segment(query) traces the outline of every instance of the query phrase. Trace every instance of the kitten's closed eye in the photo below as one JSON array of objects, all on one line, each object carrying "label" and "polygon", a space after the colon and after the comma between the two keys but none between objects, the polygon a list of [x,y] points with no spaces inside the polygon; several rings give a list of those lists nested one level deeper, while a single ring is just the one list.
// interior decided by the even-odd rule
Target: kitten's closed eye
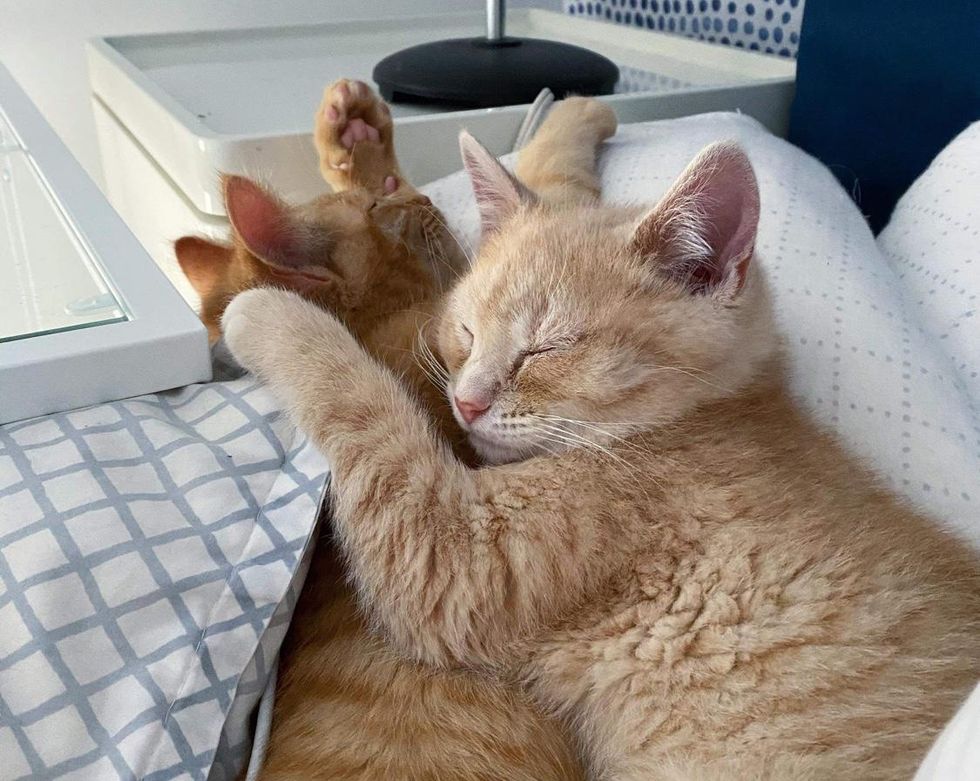
[{"label": "kitten's closed eye", "polygon": [[552,345],[550,346],[544,346],[522,351],[519,355],[519,359],[524,359],[556,351],[559,347]]},{"label": "kitten's closed eye", "polygon": [[564,337],[552,338],[545,342],[536,346],[527,349],[521,352],[520,357],[525,358],[556,352],[566,349],[574,345],[581,340],[581,336]]},{"label": "kitten's closed eye", "polygon": [[524,368],[528,361],[555,351],[557,349],[552,346],[547,346],[520,351],[514,361],[511,371],[511,378],[515,376]]},{"label": "kitten's closed eye", "polygon": [[575,344],[579,340],[576,338],[567,338],[553,341],[523,350],[518,355],[514,363],[513,370],[515,373],[521,370],[528,360],[560,352]]}]

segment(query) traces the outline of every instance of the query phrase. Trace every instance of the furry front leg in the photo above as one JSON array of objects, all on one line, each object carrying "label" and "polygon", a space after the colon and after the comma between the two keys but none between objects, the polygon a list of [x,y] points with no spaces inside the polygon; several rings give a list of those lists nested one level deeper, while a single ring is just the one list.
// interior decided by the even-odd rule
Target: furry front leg
[{"label": "furry front leg", "polygon": [[270,288],[257,288],[234,297],[221,320],[227,345],[237,361],[271,387],[295,423],[309,434],[331,461],[334,474],[340,477],[374,454],[377,448],[391,449],[391,443],[405,440],[407,448],[419,452],[423,442],[433,451],[435,444],[428,421],[389,370],[373,359],[339,319],[293,292]]},{"label": "furry front leg", "polygon": [[239,295],[228,307],[222,325],[232,353],[246,367],[271,385],[296,423],[307,432],[332,464],[335,528],[364,604],[398,647],[427,662],[493,665],[501,661],[523,634],[569,609],[584,592],[619,566],[636,544],[624,515],[622,486],[606,495],[589,454],[570,454],[582,479],[572,486],[555,479],[557,464],[545,459],[484,470],[467,470],[453,456],[412,397],[393,375],[369,356],[337,319],[293,293],[261,288]]},{"label": "furry front leg", "polygon": [[[438,632],[419,631],[425,623],[407,600],[394,606],[392,596],[398,592],[419,594],[415,607],[425,611],[427,583],[416,582],[416,564],[434,560],[457,520],[445,516],[465,503],[460,493],[468,490],[467,472],[452,456],[414,400],[388,370],[372,359],[337,319],[294,293],[265,288],[251,290],[237,296],[227,308],[221,324],[229,349],[240,364],[266,382],[283,401],[291,418],[309,435],[331,463],[336,527],[368,606],[416,655],[444,658],[444,651],[422,650]],[[394,547],[401,548],[394,561],[391,554]]]}]

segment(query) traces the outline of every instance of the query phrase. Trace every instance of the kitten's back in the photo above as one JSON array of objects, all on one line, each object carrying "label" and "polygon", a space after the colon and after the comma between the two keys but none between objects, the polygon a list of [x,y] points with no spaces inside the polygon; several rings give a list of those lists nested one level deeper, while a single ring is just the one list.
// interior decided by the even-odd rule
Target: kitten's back
[{"label": "kitten's back", "polygon": [[649,517],[654,539],[614,590],[560,626],[543,646],[562,650],[560,661],[545,654],[533,662],[535,671],[561,669],[560,679],[542,675],[534,689],[545,701],[582,702],[593,698],[590,708],[627,713],[600,742],[608,753],[593,758],[619,779],[665,779],[910,779],[933,739],[980,676],[980,570],[976,557],[961,543],[878,487],[860,464],[795,410],[779,385],[764,381],[753,391],[702,410],[697,418],[663,435],[652,434],[636,445],[652,454],[637,468],[651,482],[670,486],[669,494],[652,499],[653,510],[644,509],[643,491],[634,488],[636,512]]}]

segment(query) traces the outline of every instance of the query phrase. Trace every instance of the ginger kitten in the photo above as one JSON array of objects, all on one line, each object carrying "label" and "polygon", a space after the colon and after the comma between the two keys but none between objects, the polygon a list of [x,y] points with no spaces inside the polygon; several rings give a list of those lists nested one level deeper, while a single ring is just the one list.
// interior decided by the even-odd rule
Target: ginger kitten
[{"label": "ginger kitten", "polygon": [[[315,137],[324,176],[336,191],[302,206],[289,205],[268,190],[242,177],[225,177],[225,203],[233,229],[232,244],[220,244],[195,237],[183,237],[174,246],[182,267],[202,297],[202,317],[213,339],[220,337],[220,318],[233,295],[256,286],[287,288],[343,318],[369,351],[403,376],[450,436],[460,436],[442,392],[428,378],[438,368],[419,336],[424,334],[446,282],[461,271],[464,259],[437,211],[403,179],[393,154],[391,117],[385,104],[365,84],[344,80],[328,87],[316,119]],[[544,717],[518,689],[467,672],[436,671],[402,657],[367,629],[328,535],[319,542],[282,653],[273,724],[262,779],[347,779],[361,781],[556,781],[583,778],[580,762],[556,720]],[[614,128],[607,117],[602,129],[584,133],[577,121],[572,135],[551,139],[569,154],[595,156],[595,147]]]},{"label": "ginger kitten", "polygon": [[364,607],[393,646],[436,669],[475,669],[491,680],[519,682],[534,701],[569,725],[596,779],[909,779],[937,731],[980,676],[980,564],[969,550],[883,490],[853,458],[801,414],[787,394],[764,279],[752,263],[760,205],[754,171],[738,146],[724,142],[705,149],[654,208],[613,208],[594,203],[592,171],[573,166],[538,198],[465,135],[463,146],[486,234],[475,265],[448,296],[439,328],[439,350],[455,415],[478,453],[495,466],[473,469],[457,459],[398,377],[370,357],[340,321],[289,292],[256,289],[234,299],[222,318],[228,345],[241,363],[268,381],[333,464],[333,529]]}]

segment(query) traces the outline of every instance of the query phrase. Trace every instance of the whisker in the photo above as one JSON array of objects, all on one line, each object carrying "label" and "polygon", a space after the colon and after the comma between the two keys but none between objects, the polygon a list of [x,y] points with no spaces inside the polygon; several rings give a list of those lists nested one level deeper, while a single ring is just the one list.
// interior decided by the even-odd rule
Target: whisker
[{"label": "whisker", "polygon": [[[458,247],[464,258],[471,266],[475,256],[475,250],[466,238],[458,236],[449,226],[440,212],[434,206],[422,205],[421,208],[427,212],[445,231]],[[462,242],[466,240],[466,247]]]},{"label": "whisker", "polygon": [[557,425],[542,423],[543,430],[551,434],[565,438],[571,444],[577,444],[600,452],[615,460],[620,462],[625,465],[632,467],[626,460],[616,454],[611,450],[597,442],[577,433]]},{"label": "whisker", "polygon": [[547,420],[579,426],[591,430],[608,437],[628,448],[644,453],[648,451],[641,447],[636,443],[631,441],[625,437],[612,433],[605,428],[593,422],[550,415],[544,415],[539,416]]},{"label": "whisker", "polygon": [[[454,264],[450,262],[443,242],[440,237],[433,234],[427,225],[423,225],[423,233],[429,258],[440,265],[447,271],[449,275],[436,273],[437,280],[439,284],[440,294],[445,292],[447,283],[460,278],[461,272]],[[436,216],[429,211],[426,212],[431,218]],[[443,230],[448,233],[448,228]]]},{"label": "whisker", "polygon": [[449,378],[448,371],[438,362],[428,346],[423,332],[428,322],[421,325],[417,331],[417,338],[413,341],[412,352],[416,364],[433,386],[441,391],[445,391]]},{"label": "whisker", "polygon": [[680,373],[706,385],[726,393],[731,393],[730,389],[717,384],[697,375],[695,372],[700,371],[691,367],[682,367],[662,365],[657,365],[652,370],[653,374],[659,371],[672,371]]},{"label": "whisker", "polygon": [[435,375],[425,366],[421,362],[416,359],[416,363],[422,373],[426,378],[435,388],[440,389],[442,388],[439,378]]},{"label": "whisker", "polygon": [[448,382],[449,378],[449,372],[433,353],[427,342],[422,334],[420,329],[419,333],[420,347],[426,360],[434,372],[445,381]]},{"label": "whisker", "polygon": [[434,384],[441,388],[444,385],[443,378],[434,367],[428,357],[421,353],[418,357],[418,364]]},{"label": "whisker", "polygon": [[[674,465],[678,465],[680,461],[662,452],[656,452],[649,447],[645,447],[640,443],[607,430],[604,425],[593,421],[588,421],[544,415],[544,419],[563,422],[567,424],[580,426],[592,430],[613,440],[620,446],[638,454],[654,457],[659,460]],[[644,425],[656,425],[657,421],[648,421]],[[629,434],[639,433],[639,431],[634,431]],[[623,424],[611,424],[615,425],[625,425]]]},{"label": "whisker", "polygon": [[631,463],[608,448],[584,436],[552,423],[547,423],[540,418],[536,418],[536,432],[553,440],[570,446],[587,448],[604,456],[615,462],[623,468],[623,472],[642,492],[646,493],[646,489],[640,479],[641,477],[651,482],[663,491],[663,486],[657,479],[641,471],[637,465]]}]

